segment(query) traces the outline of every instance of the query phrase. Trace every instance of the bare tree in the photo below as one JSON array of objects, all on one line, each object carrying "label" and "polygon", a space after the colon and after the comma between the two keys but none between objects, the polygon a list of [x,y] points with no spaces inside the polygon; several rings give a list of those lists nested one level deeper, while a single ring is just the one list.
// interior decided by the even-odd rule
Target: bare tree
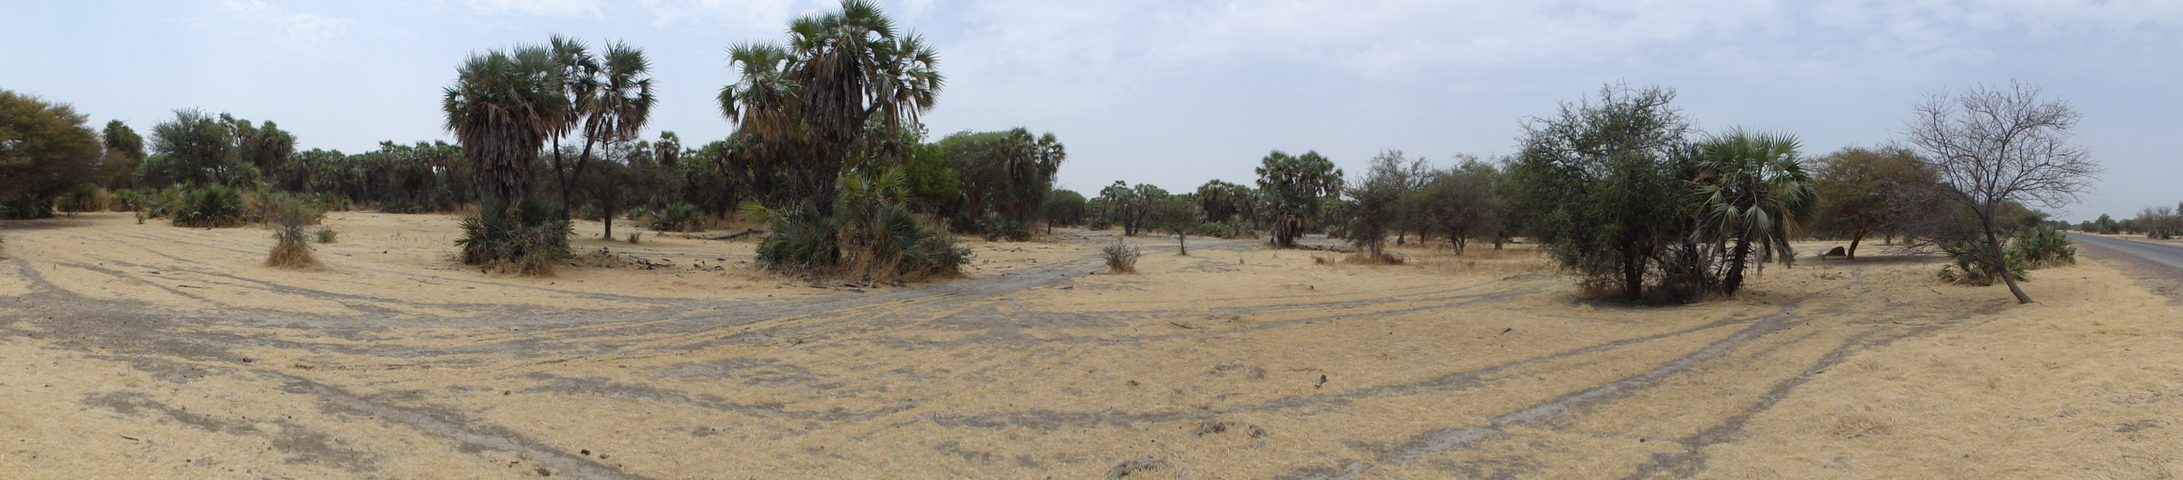
[{"label": "bare tree", "polygon": [[[1914,116],[1905,132],[1912,144],[1924,150],[1940,181],[1952,189],[1948,196],[1969,209],[1979,223],[1985,252],[1978,258],[1998,271],[2008,271],[1996,225],[1996,217],[2010,201],[2059,208],[2075,202],[2101,168],[2068,132],[2082,117],[2066,101],[2041,99],[2041,88],[2013,81],[2007,88],[1978,85],[1954,95],[1945,92],[1929,95],[1925,101],[1913,107]],[[2012,275],[2001,275],[2020,304],[2033,302]]]}]

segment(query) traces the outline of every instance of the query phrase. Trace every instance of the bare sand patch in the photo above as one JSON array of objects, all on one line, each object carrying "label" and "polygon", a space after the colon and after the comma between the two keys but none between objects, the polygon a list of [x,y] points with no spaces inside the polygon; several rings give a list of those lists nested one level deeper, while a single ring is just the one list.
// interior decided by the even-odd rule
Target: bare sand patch
[{"label": "bare sand patch", "polygon": [[1137,274],[1106,275],[1095,254],[1115,233],[1063,230],[1030,243],[967,242],[979,255],[967,278],[894,287],[811,282],[750,268],[750,244],[647,234],[643,243],[579,241],[656,267],[567,268],[551,279],[489,275],[451,263],[452,216],[338,213],[328,218],[343,243],[318,246],[328,271],[302,272],[257,266],[273,239],[263,229],[182,229],[101,215],[9,227],[0,303],[0,362],[26,367],[0,372],[0,470],[38,478],[125,476],[469,478],[552,474],[585,478],[1094,478],[1128,472],[1130,478],[1759,477],[1959,477],[2152,476],[2177,469],[2183,384],[2176,308],[2099,263],[2036,271],[2026,289],[2045,304],[2015,307],[2003,290],[1941,285],[1932,258],[1871,256],[1765,268],[1742,297],[1677,307],[1635,307],[1576,299],[1574,286],[1527,246],[1452,252],[1403,245],[1404,265],[1355,265],[1314,261],[1340,253],[1270,250],[1248,240],[1190,239],[1191,256],[1176,256],[1172,236],[1129,239],[1146,251]]}]

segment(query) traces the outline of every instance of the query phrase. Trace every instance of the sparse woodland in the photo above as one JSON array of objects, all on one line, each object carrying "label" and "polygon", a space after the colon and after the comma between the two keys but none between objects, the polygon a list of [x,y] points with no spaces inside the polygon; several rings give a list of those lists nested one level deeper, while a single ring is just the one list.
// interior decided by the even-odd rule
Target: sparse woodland
[{"label": "sparse woodland", "polygon": [[670,132],[642,139],[653,105],[651,65],[640,46],[608,41],[599,50],[571,37],[486,51],[461,62],[443,98],[446,127],[457,142],[384,143],[370,152],[299,150],[297,137],[276,125],[186,108],[150,127],[148,139],[118,120],[95,132],[66,105],[6,92],[0,102],[11,137],[0,155],[0,215],[19,219],[112,208],[195,228],[267,223],[278,208],[369,209],[392,213],[467,213],[458,258],[488,268],[545,276],[566,257],[574,219],[606,220],[598,236],[612,239],[617,218],[658,231],[700,231],[725,218],[759,221],[765,232],[757,264],[782,273],[872,281],[954,275],[971,259],[952,234],[972,234],[993,241],[1024,241],[1062,225],[1174,236],[1179,253],[1188,254],[1188,237],[1262,238],[1274,248],[1296,248],[1307,234],[1341,240],[1362,259],[1400,263],[1386,246],[1418,243],[1461,253],[1480,244],[1537,243],[1593,293],[1638,301],[1679,302],[1735,293],[1762,264],[1796,262],[1790,239],[1812,237],[1845,240],[1850,261],[1877,240],[1892,252],[1936,252],[1957,260],[1942,277],[1964,283],[2015,283],[2011,244],[2035,244],[2036,226],[2170,238],[2183,235],[2183,204],[2073,225],[2049,221],[2039,209],[2071,201],[2099,168],[2067,135],[2078,114],[2029,86],[1981,87],[1916,104],[1904,140],[1813,155],[1790,133],[1735,128],[1705,133],[1674,106],[1671,88],[1615,86],[1526,122],[1517,153],[1497,159],[1457,154],[1446,165],[1387,149],[1351,173],[1317,152],[1267,154],[1249,184],[1213,180],[1186,192],[1118,181],[1091,195],[1055,188],[1067,151],[1059,136],[1023,128],[957,132],[931,140],[919,118],[939,102],[945,80],[936,51],[867,2],[850,0],[834,10],[795,19],[786,39],[730,46],[735,82],[719,88],[719,110],[737,129],[726,138],[695,145]]}]

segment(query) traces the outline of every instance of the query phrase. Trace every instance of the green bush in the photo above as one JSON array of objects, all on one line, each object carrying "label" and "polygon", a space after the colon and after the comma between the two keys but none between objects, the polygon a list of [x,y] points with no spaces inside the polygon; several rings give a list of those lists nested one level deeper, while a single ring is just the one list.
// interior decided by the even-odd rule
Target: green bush
[{"label": "green bush", "polygon": [[976,225],[985,240],[990,241],[1028,241],[1031,237],[1031,233],[1021,222],[995,214],[989,213],[977,220]]},{"label": "green bush", "polygon": [[138,211],[143,209],[144,190],[119,190],[111,193],[108,200],[107,207],[112,211]]},{"label": "green bush", "polygon": [[569,257],[568,237],[574,233],[571,224],[560,217],[558,209],[546,203],[527,200],[510,209],[494,199],[480,204],[479,210],[462,220],[461,225],[464,235],[455,243],[462,248],[461,259],[465,264],[486,266],[530,276],[552,275],[556,263]]},{"label": "green bush", "polygon": [[232,188],[224,186],[211,186],[183,194],[180,205],[169,205],[173,225],[185,227],[203,227],[208,228],[241,226],[245,221],[245,205],[243,196]]},{"label": "green bush", "polygon": [[1208,223],[1200,227],[1199,233],[1204,236],[1208,237],[1223,238],[1229,238],[1234,233],[1231,229],[1230,225],[1222,223]]},{"label": "green bush", "polygon": [[758,266],[772,270],[876,282],[956,275],[972,256],[970,249],[956,246],[954,237],[908,210],[902,175],[896,172],[844,174],[834,217],[823,216],[809,201],[779,211],[752,204],[744,204],[744,214],[767,224],[769,231],[760,243],[757,254]]},{"label": "green bush", "polygon": [[330,227],[322,227],[315,232],[317,243],[336,243],[338,240],[338,232]]},{"label": "green bush", "polygon": [[1103,231],[1112,228],[1114,225],[1112,221],[1106,218],[1094,218],[1087,223],[1087,228],[1094,231]]},{"label": "green bush", "polygon": [[697,207],[686,202],[677,202],[655,211],[650,211],[650,225],[653,230],[660,231],[696,232],[702,231],[706,218],[704,212]]},{"label": "green bush", "polygon": [[2023,231],[2011,245],[2011,256],[2021,258],[2031,268],[2039,268],[2055,265],[2075,263],[2076,248],[2070,240],[2060,231],[2050,225],[2042,225]]},{"label": "green bush", "polygon": [[189,192],[179,187],[169,187],[163,189],[143,191],[142,210],[148,218],[169,218],[185,210],[188,204]]},{"label": "green bush", "polygon": [[[1980,243],[1955,241],[1943,244],[1942,248],[1947,258],[1947,263],[1937,275],[1943,281],[1957,284],[1977,286],[1988,286],[2002,280],[1999,273],[1987,262],[1978,260],[1986,249]],[[2015,248],[2005,254],[2009,272],[2017,281],[2026,280],[2030,265]]]},{"label": "green bush", "polygon": [[54,207],[52,199],[33,196],[21,196],[0,201],[0,218],[22,219],[51,218],[54,214]]},{"label": "green bush", "polygon": [[81,184],[61,195],[56,206],[58,210],[66,212],[80,212],[101,211],[106,209],[104,191],[94,184]]}]

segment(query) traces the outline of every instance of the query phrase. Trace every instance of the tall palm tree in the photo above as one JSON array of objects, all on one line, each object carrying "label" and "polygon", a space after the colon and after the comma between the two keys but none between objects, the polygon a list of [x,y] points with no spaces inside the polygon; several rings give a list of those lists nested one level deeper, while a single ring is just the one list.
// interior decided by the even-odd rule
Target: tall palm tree
[{"label": "tall palm tree", "polygon": [[459,69],[456,84],[445,89],[443,109],[447,116],[445,128],[454,133],[471,165],[480,192],[506,206],[529,196],[533,177],[532,170],[539,148],[561,125],[570,106],[560,87],[562,79],[550,50],[534,46],[525,46],[506,51],[495,50],[481,55],[472,54]]},{"label": "tall palm tree", "polygon": [[801,118],[802,86],[789,78],[788,72],[795,68],[794,57],[785,47],[761,43],[743,43],[729,48],[731,66],[739,67],[741,76],[736,83],[722,87],[718,98],[722,113],[738,127],[729,141],[737,147],[715,166],[731,177],[772,178],[774,173],[785,170],[810,142],[807,127]]},{"label": "tall palm tree", "polygon": [[1749,132],[1739,128],[1711,138],[1700,144],[1696,193],[1700,200],[1701,216],[1720,242],[1733,243],[1728,258],[1729,264],[1721,285],[1723,293],[1734,294],[1743,283],[1745,267],[1755,252],[1759,263],[1775,259],[1790,265],[1795,257],[1788,238],[1796,225],[1808,219],[1817,206],[1817,194],[1810,177],[1803,169],[1798,155],[1799,143],[1793,135],[1763,132]]},{"label": "tall palm tree", "polygon": [[[594,147],[600,144],[619,144],[632,141],[648,122],[650,113],[656,102],[649,73],[649,62],[641,50],[621,42],[608,43],[604,58],[594,60],[585,55],[579,63],[587,67],[593,78],[581,84],[581,94],[573,97],[581,100],[575,113],[580,120],[584,145],[577,160],[564,176],[564,195],[574,191],[574,182],[581,178],[591,161]],[[612,212],[608,212],[604,234],[611,239]],[[563,209],[566,217],[570,202],[565,197]]]},{"label": "tall palm tree", "polygon": [[767,45],[739,45],[731,49],[731,61],[744,69],[738,83],[722,89],[722,112],[738,123],[739,128],[754,128],[754,140],[788,141],[795,158],[786,159],[797,197],[815,201],[821,213],[831,215],[837,181],[851,145],[873,127],[889,131],[916,125],[920,113],[932,107],[945,79],[937,71],[938,56],[916,33],[900,34],[875,4],[865,0],[844,0],[839,11],[801,17],[791,22],[786,48]]}]

